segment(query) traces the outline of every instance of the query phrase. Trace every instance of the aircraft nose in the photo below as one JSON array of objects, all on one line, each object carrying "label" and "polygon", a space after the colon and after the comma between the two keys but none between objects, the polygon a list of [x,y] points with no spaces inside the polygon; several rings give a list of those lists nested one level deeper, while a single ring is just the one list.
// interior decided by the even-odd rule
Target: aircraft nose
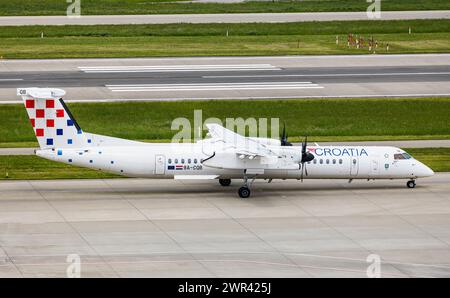
[{"label": "aircraft nose", "polygon": [[429,177],[434,175],[434,171],[432,169],[425,165],[421,163],[420,162],[418,169],[417,176],[420,177]]}]

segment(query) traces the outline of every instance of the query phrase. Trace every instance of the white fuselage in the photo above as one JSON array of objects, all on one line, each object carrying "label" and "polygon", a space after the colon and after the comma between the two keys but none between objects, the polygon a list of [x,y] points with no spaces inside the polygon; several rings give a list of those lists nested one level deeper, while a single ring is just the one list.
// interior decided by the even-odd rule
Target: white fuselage
[{"label": "white fuselage", "polygon": [[[193,144],[163,144],[137,143],[127,146],[93,146],[80,149],[52,149],[38,150],[36,155],[52,160],[78,166],[100,170],[130,177],[160,178],[175,178],[180,177],[198,179],[227,178],[225,179],[243,178],[244,170],[232,169],[233,164],[237,159],[235,153],[226,151],[216,151],[207,144],[200,142]],[[413,158],[399,159],[394,157],[405,152],[399,148],[389,147],[323,146],[308,146],[308,150],[315,156],[314,160],[305,164],[307,172],[304,179],[406,179],[411,179],[433,175],[433,171],[420,162]],[[279,157],[269,163],[262,163],[260,159],[245,160],[245,172],[259,179],[300,179],[302,174],[300,162],[301,156],[301,147],[295,146],[271,146],[273,150],[278,152]]]}]

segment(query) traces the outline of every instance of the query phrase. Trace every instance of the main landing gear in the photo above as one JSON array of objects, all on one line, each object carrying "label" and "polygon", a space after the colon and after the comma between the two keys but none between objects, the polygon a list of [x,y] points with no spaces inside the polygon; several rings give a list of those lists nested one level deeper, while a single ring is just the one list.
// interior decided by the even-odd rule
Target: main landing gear
[{"label": "main landing gear", "polygon": [[416,184],[415,180],[412,180],[408,181],[406,185],[407,185],[408,188],[415,188]]},{"label": "main landing gear", "polygon": [[246,186],[242,186],[244,187],[239,188],[238,193],[241,198],[246,198],[250,197],[251,192],[249,188]]},{"label": "main landing gear", "polygon": [[250,187],[252,183],[253,183],[256,178],[256,176],[253,178],[252,178],[250,182],[248,182],[248,178],[246,174],[244,174],[244,187],[243,185],[240,189],[239,187],[238,193],[241,198],[246,198],[250,197],[251,193]]}]

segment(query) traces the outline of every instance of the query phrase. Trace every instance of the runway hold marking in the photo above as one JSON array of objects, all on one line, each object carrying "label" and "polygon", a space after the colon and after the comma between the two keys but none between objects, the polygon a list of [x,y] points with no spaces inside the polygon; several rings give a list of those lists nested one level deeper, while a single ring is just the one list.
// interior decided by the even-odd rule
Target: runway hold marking
[{"label": "runway hold marking", "polygon": [[152,92],[189,91],[217,91],[248,90],[280,90],[287,89],[285,90],[298,89],[321,89],[325,87],[309,82],[256,82],[254,83],[210,83],[188,84],[151,84],[129,85],[107,85],[105,86],[113,92]]},{"label": "runway hold marking", "polygon": [[106,66],[88,67],[82,66],[77,68],[86,73],[128,73],[151,72],[182,72],[205,71],[237,71],[260,70],[281,70],[281,68],[274,66],[270,64],[225,64],[221,65],[182,65],[140,66]]}]

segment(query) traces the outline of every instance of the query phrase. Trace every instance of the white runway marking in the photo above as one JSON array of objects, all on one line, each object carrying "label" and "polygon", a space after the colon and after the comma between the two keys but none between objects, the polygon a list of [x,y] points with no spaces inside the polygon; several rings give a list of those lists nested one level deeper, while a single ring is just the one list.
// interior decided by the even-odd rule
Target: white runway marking
[{"label": "white runway marking", "polygon": [[235,71],[258,70],[281,70],[281,68],[274,66],[270,64],[226,64],[222,65],[172,65],[150,66],[104,66],[88,67],[82,66],[77,68],[86,73],[127,73],[150,72],[182,72],[205,71]]},{"label": "white runway marking", "polygon": [[107,85],[105,86],[113,92],[132,92],[155,91],[204,91],[227,90],[231,91],[234,90],[269,90],[292,89],[321,89],[323,87],[311,82],[259,82],[257,83],[210,83],[188,84],[152,84],[130,85]]},{"label": "white runway marking", "polygon": [[0,79],[0,81],[23,81],[23,79]]},{"label": "white runway marking", "polygon": [[275,75],[240,75],[218,76],[202,76],[202,78],[253,78],[272,77],[270,78],[277,77],[333,77],[356,76],[402,76],[425,75],[450,75],[450,72],[419,72],[415,73],[409,72],[403,73],[371,73],[373,74],[367,73],[353,73],[331,74],[305,74]]}]

